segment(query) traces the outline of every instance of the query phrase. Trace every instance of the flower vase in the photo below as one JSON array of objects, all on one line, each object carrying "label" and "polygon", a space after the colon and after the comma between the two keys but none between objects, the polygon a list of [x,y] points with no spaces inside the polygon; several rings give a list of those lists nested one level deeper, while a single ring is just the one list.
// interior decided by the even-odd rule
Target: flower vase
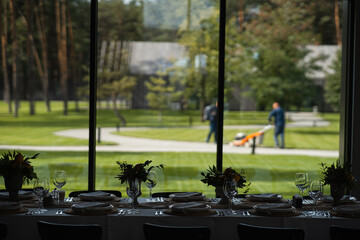
[{"label": "flower vase", "polygon": [[227,205],[229,204],[229,200],[226,196],[223,191],[223,186],[216,186],[215,189],[216,197],[219,198],[220,196],[220,201],[217,203],[220,205]]},{"label": "flower vase", "polygon": [[10,174],[8,175],[4,175],[5,188],[9,193],[9,201],[19,201],[18,191],[22,188],[23,179],[23,175],[22,174],[18,174],[12,175],[14,174]]},{"label": "flower vase", "polygon": [[341,183],[333,183],[329,185],[331,186],[330,187],[331,195],[333,199],[333,204],[334,206],[338,206],[340,203],[340,199],[344,196],[345,190],[345,185]]},{"label": "flower vase", "polygon": [[[139,205],[138,198],[139,197],[142,195],[141,188],[141,180],[140,182],[139,180],[138,185],[139,190],[137,194],[132,200],[131,205],[135,206]],[[129,187],[130,186],[133,184],[134,184],[134,180],[128,180]]]},{"label": "flower vase", "polygon": [[136,196],[135,198],[134,196],[133,202],[134,206],[135,206],[139,205],[138,198],[139,197],[142,195],[141,188],[141,182],[139,185],[139,191],[137,195]]}]

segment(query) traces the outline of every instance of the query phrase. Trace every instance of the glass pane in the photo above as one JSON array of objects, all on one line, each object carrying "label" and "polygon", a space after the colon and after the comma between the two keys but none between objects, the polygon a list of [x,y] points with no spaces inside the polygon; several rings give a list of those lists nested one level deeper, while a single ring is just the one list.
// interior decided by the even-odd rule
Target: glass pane
[{"label": "glass pane", "polygon": [[[88,122],[88,83],[87,79],[89,63],[90,6],[88,1],[69,0],[65,1],[25,1],[2,1],[0,14],[1,24],[0,31],[5,40],[1,48],[0,90],[3,101],[0,102],[0,123],[1,127],[0,142],[1,153],[12,151],[19,151],[26,156],[32,156],[37,153],[41,153],[37,159],[31,161],[37,174],[40,178],[49,178],[52,184],[54,170],[65,169],[67,173],[67,184],[62,188],[68,192],[87,188]],[[33,188],[31,183],[23,187]],[[51,190],[56,187],[51,184]]]},{"label": "glass pane", "polygon": [[[158,172],[158,183],[153,192],[174,191],[201,191],[210,196],[214,196],[214,190],[201,182],[200,171],[205,171],[208,166],[215,164],[216,154],[216,146],[213,133],[209,143],[205,143],[209,129],[209,121],[202,120],[205,106],[215,103],[217,96],[218,35],[218,6],[211,0],[193,0],[189,1],[163,0],[127,1],[114,0],[110,1],[99,1],[99,25],[98,98],[97,124],[99,132],[97,150],[97,167],[96,188],[119,190],[126,196],[126,184],[121,185],[119,180],[115,178],[120,172],[116,161],[126,161],[132,164],[143,163],[147,160],[153,160],[152,165],[165,164],[165,170]],[[149,190],[143,185],[142,196],[149,197]]]},{"label": "glass pane", "polygon": [[[237,170],[244,169],[248,181],[252,182],[249,193],[276,193],[288,198],[299,192],[294,183],[296,172],[308,172],[311,180],[321,179],[321,162],[330,164],[338,158],[339,140],[339,102],[340,96],[341,48],[342,8],[342,1],[299,1],[281,0],[277,1],[229,1],[227,11],[226,60],[226,94],[224,120],[224,168],[231,166]],[[281,142],[282,114],[278,112],[269,121],[269,116],[275,102],[279,103],[284,113],[284,147]],[[278,144],[276,144],[274,136],[276,130],[278,134]],[[329,188],[325,187],[325,193],[329,195]]]}]

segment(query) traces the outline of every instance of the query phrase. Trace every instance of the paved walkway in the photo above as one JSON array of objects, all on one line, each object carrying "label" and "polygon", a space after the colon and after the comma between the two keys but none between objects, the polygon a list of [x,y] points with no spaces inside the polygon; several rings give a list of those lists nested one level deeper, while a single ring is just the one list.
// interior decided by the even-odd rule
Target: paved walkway
[{"label": "paved walkway", "polygon": [[[144,138],[139,138],[122,136],[111,134],[117,130],[114,128],[101,128],[101,140],[103,141],[116,143],[118,145],[102,146],[97,146],[97,151],[120,152],[197,152],[216,153],[216,145],[212,143],[189,142],[183,141],[157,140]],[[290,149],[284,149],[257,147],[255,151],[256,154],[277,155],[301,155],[308,156],[331,157],[338,157],[338,151]],[[293,122],[287,124],[287,127],[312,127],[316,125],[318,127],[330,125],[329,123],[320,118],[315,116],[311,113],[290,113],[290,117]],[[46,151],[88,151],[88,146],[27,146],[1,145],[0,149],[16,149],[23,150]],[[88,139],[88,129],[72,129],[68,130],[55,132],[55,135],[66,137],[70,137],[82,139]],[[252,149],[248,147],[238,147],[225,144],[223,147],[223,153],[242,154],[251,154]],[[235,126],[224,126],[228,129],[260,129],[264,127],[264,125],[239,125]],[[149,128],[130,128],[121,128],[121,131],[129,131],[149,129]],[[193,127],[196,128],[209,128],[206,126]]]}]

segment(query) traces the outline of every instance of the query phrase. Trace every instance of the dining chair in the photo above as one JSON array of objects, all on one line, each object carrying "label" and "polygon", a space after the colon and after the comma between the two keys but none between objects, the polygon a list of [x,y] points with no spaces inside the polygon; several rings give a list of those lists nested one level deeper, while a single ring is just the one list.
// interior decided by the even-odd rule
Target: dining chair
[{"label": "dining chair", "polygon": [[209,227],[205,226],[170,226],[158,225],[147,223],[146,222],[143,226],[144,235],[146,240],[169,240],[167,239],[176,240],[209,240],[211,231],[210,231]]},{"label": "dining chair", "polygon": [[360,236],[360,229],[350,228],[337,226],[335,225],[331,225],[330,228],[330,239],[333,240],[351,239],[355,237],[353,236]]},{"label": "dining chair", "polygon": [[0,239],[5,239],[7,235],[7,229],[8,231],[7,225],[6,223],[0,222]]},{"label": "dining chair", "polygon": [[154,198],[158,197],[169,198],[169,195],[176,193],[184,193],[182,192],[155,192],[157,193],[152,193],[151,197],[152,196]]},{"label": "dining chair", "polygon": [[305,236],[305,233],[303,229],[295,228],[282,228],[268,227],[251,225],[240,223],[238,223],[237,228],[238,235],[240,240],[249,240],[247,239],[255,240],[266,239],[289,240],[303,240]]},{"label": "dining chair", "polygon": [[[89,191],[86,190],[82,191],[74,191],[69,193],[69,197],[78,197],[79,194],[84,193],[92,192],[94,191]],[[97,190],[95,191],[99,191],[113,194],[118,197],[122,197],[122,195],[120,191],[110,190]]]},{"label": "dining chair", "polygon": [[98,224],[67,224],[53,223],[42,221],[38,221],[37,226],[38,224],[38,232],[42,240],[77,240],[81,239],[92,240],[101,240],[102,234],[102,227]]}]

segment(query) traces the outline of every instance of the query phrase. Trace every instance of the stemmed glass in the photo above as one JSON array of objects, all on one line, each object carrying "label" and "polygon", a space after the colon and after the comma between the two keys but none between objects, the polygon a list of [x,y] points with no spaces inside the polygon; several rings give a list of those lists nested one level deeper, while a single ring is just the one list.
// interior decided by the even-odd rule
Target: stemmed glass
[{"label": "stemmed glass", "polygon": [[312,181],[310,184],[308,191],[309,195],[314,201],[315,207],[315,211],[314,215],[317,215],[317,201],[321,199],[323,195],[323,185],[321,181],[317,180],[318,181]]},{"label": "stemmed glass", "polygon": [[150,194],[150,201],[152,201],[152,189],[156,186],[157,182],[157,177],[156,172],[149,172],[148,177],[147,175],[147,180],[145,181],[145,185],[149,188]]},{"label": "stemmed glass", "polygon": [[43,198],[48,194],[49,190],[49,182],[46,178],[45,180],[36,179],[34,182],[33,186],[33,190],[34,194],[38,197],[39,201],[38,210],[34,212],[37,214],[41,214],[43,212],[47,211],[47,210],[42,208]]},{"label": "stemmed glass", "polygon": [[134,199],[139,193],[140,186],[140,182],[138,178],[134,178],[136,179],[128,179],[128,185],[126,190],[127,194],[131,199],[131,209],[129,210],[128,211],[129,214],[136,213],[139,211],[135,210],[135,199]]},{"label": "stemmed glass", "polygon": [[53,183],[57,189],[58,203],[61,201],[59,200],[63,198],[62,188],[66,183],[66,171],[62,170],[55,170],[54,174],[54,178]]},{"label": "stemmed glass", "polygon": [[235,215],[236,213],[236,212],[232,210],[232,205],[233,199],[237,193],[237,182],[233,179],[228,179],[224,181],[223,190],[223,191],[225,195],[229,200],[229,211],[228,209],[229,214],[231,214]]},{"label": "stemmed glass", "polygon": [[296,185],[298,189],[299,187],[299,193],[301,190],[301,195],[303,198],[303,192],[308,186],[309,181],[308,174],[309,173],[296,173],[295,180],[295,185]]}]

